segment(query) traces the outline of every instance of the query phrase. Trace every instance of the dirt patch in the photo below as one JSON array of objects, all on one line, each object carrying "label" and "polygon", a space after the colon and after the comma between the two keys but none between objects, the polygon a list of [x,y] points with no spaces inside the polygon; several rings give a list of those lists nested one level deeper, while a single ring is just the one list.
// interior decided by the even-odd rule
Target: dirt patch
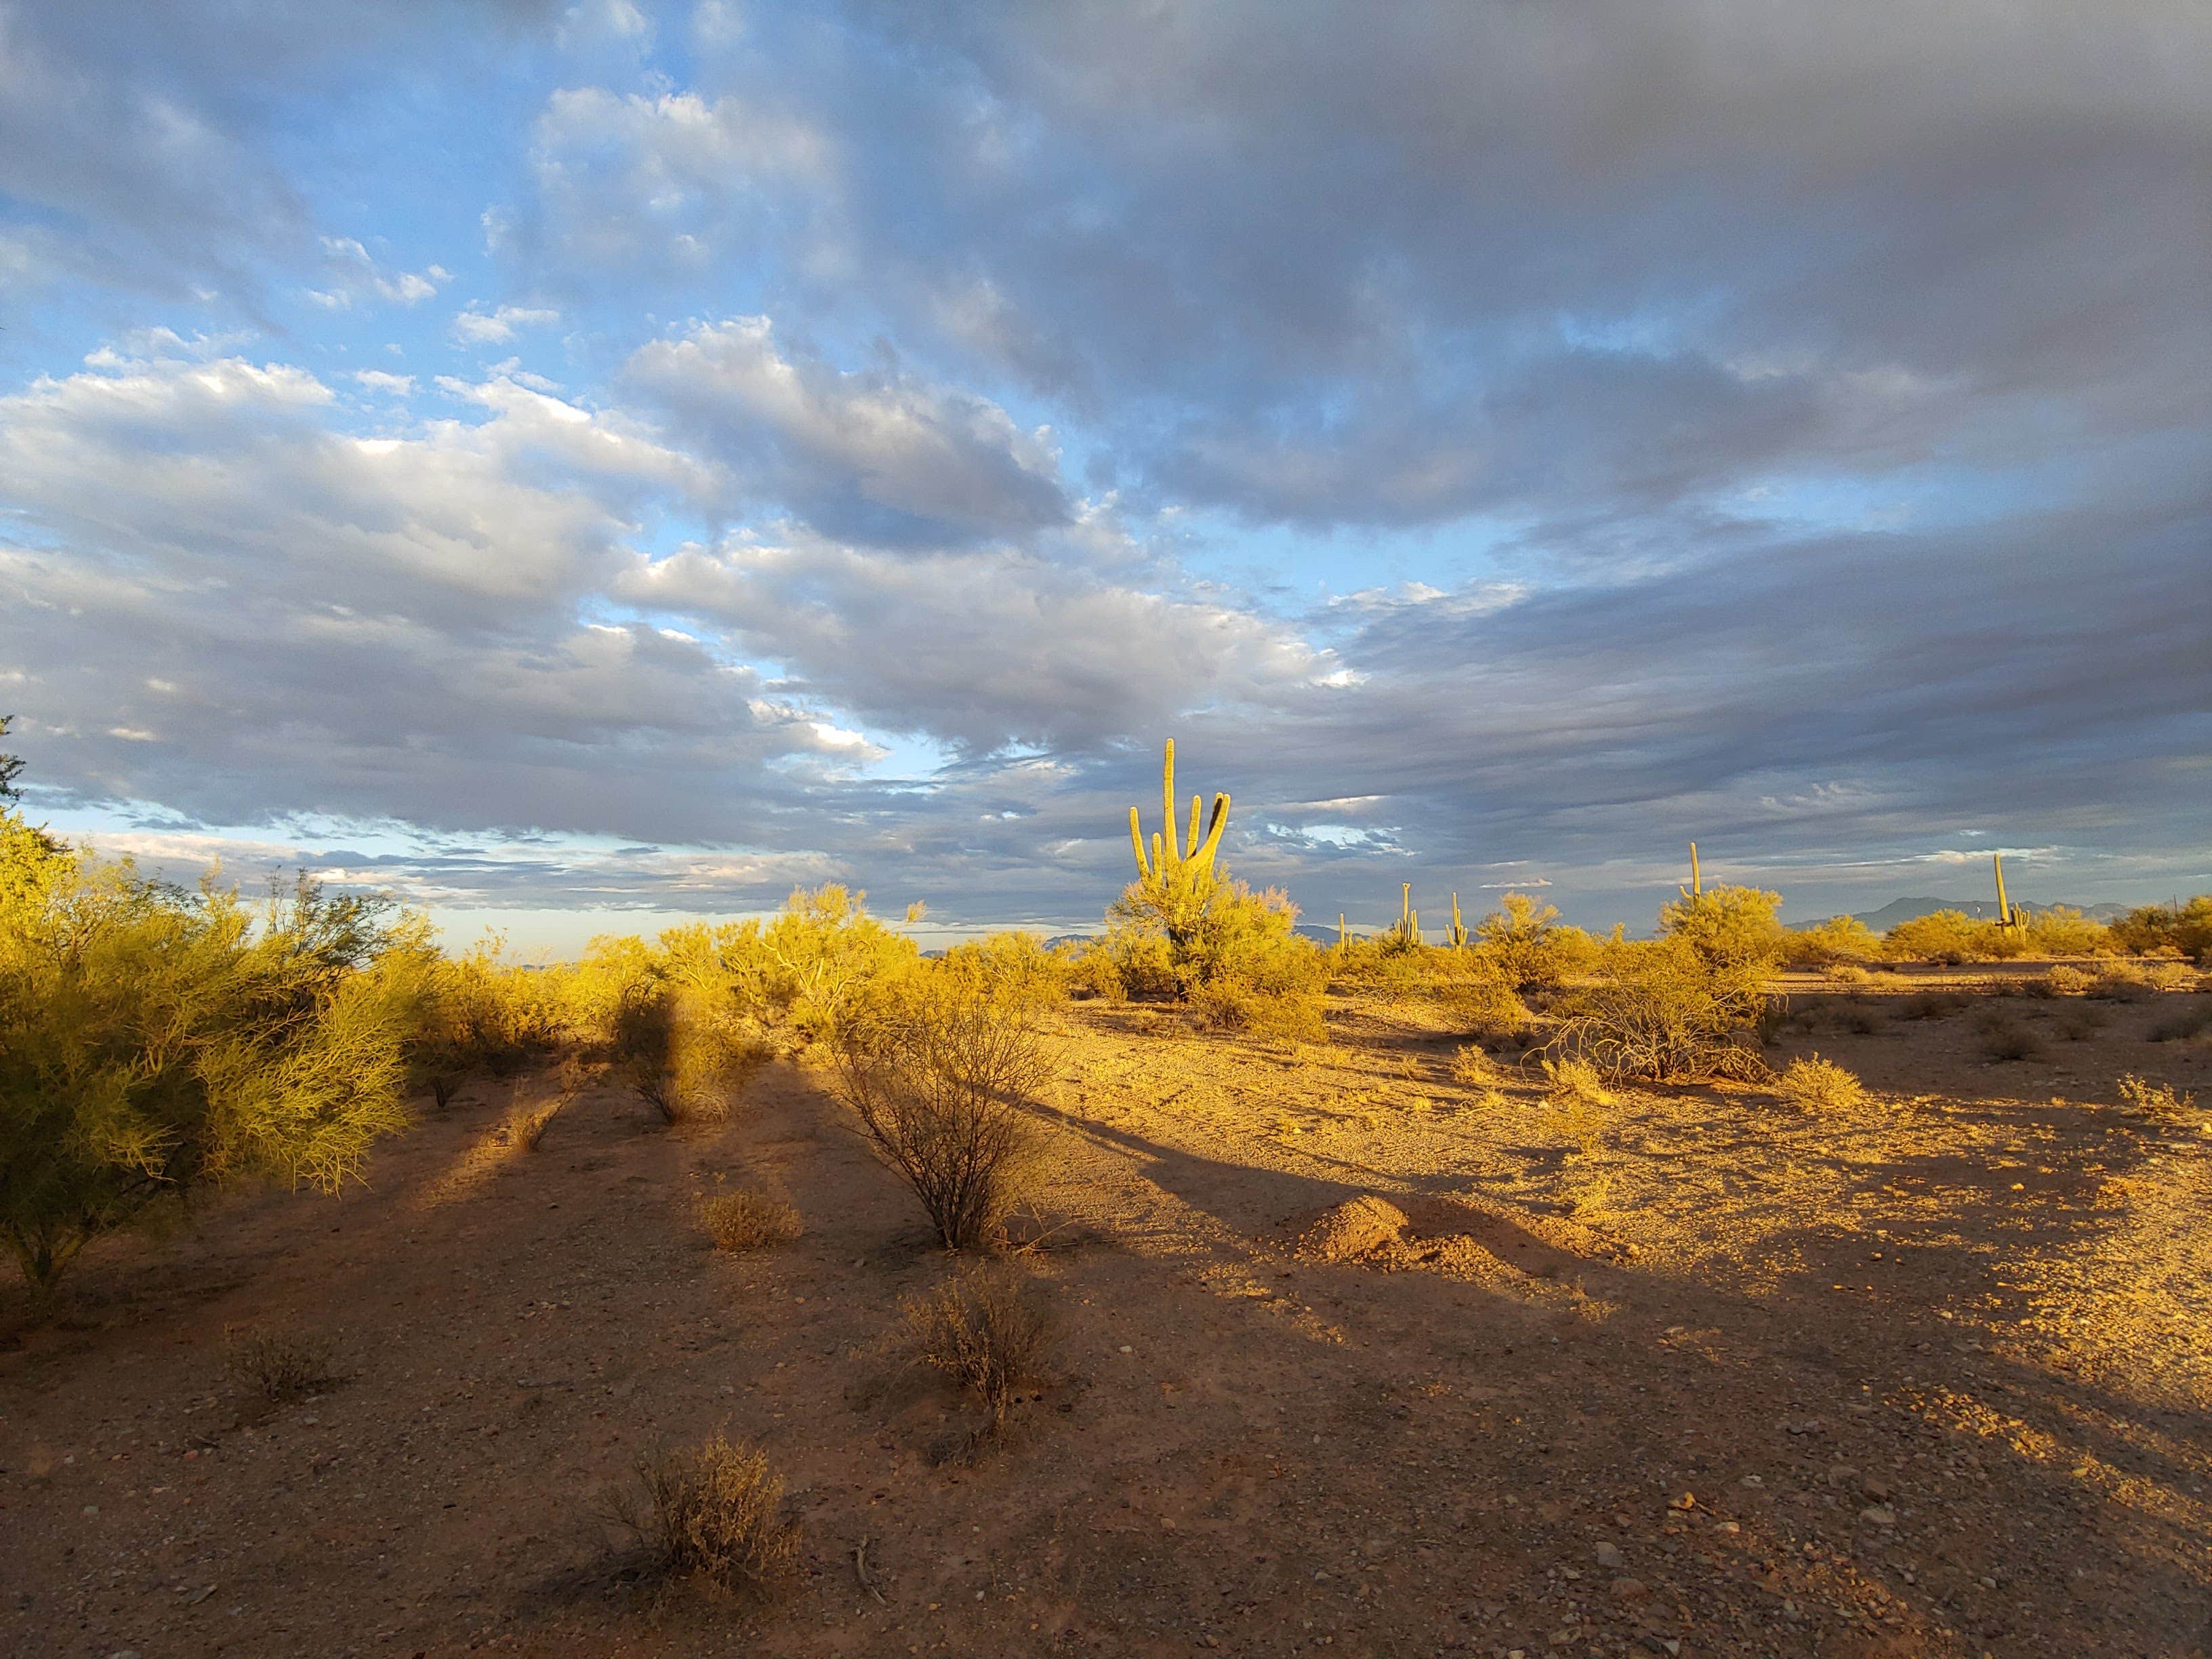
[{"label": "dirt patch", "polygon": [[1340,1263],[1358,1260],[1401,1239],[1411,1224],[1407,1215],[1395,1206],[1371,1194],[1363,1194],[1331,1206],[1297,1231],[1296,1253],[1307,1260]]},{"label": "dirt patch", "polygon": [[[2204,998],[2127,1006],[2038,1061],[1985,1062],[1971,1017],[1906,1021],[1877,987],[1871,1033],[1826,1013],[1768,1052],[1774,1066],[1816,1048],[1866,1080],[1864,1109],[1814,1120],[1744,1090],[1633,1091],[1592,1121],[1565,1123],[1528,1079],[1461,1086],[1449,1071],[1461,1034],[1428,1008],[1346,1004],[1326,1048],[1129,1030],[1127,1012],[1085,1005],[1062,1021],[1053,1106],[1066,1168],[1017,1232],[1019,1266],[1054,1316],[1050,1388],[979,1461],[940,1455],[975,1409],[932,1375],[879,1397],[860,1387],[908,1303],[954,1272],[910,1198],[850,1134],[814,1071],[771,1066],[729,1122],[672,1134],[631,1097],[587,1090],[527,1157],[486,1157],[510,1101],[482,1085],[385,1150],[342,1200],[276,1193],[210,1202],[167,1245],[112,1240],[87,1262],[60,1322],[29,1328],[0,1300],[0,1652],[76,1659],[320,1654],[679,1659],[1233,1653],[1248,1658],[1680,1651],[1686,1659],[1965,1659],[2204,1653],[2212,1590],[2212,1157],[2199,1127],[2124,1116],[2112,1080],[2128,1072],[2212,1098],[2212,1049],[2151,1033]],[[803,1529],[795,1568],[765,1605],[645,1585],[599,1518],[647,1456],[720,1435],[764,1449]],[[254,1330],[329,1337],[343,1388],[247,1413],[225,1353]],[[805,1224],[798,1239],[737,1255],[711,1249],[694,1218],[700,1194],[744,1184],[787,1194]],[[1339,1258],[1293,1248],[1333,1214]]]}]

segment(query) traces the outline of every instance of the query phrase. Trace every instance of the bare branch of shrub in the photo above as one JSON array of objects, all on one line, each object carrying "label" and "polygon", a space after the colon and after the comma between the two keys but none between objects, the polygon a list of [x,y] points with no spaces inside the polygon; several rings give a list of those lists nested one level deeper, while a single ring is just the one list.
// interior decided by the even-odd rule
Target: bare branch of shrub
[{"label": "bare branch of shrub", "polygon": [[913,1189],[947,1248],[969,1250],[989,1244],[1036,1174],[1043,1142],[1030,1110],[1050,1074],[1043,1044],[1023,1009],[958,991],[933,998],[908,995],[886,1000],[849,1023],[836,1036],[834,1053],[839,1091],[877,1154]]},{"label": "bare branch of shrub", "polygon": [[950,1276],[933,1291],[908,1298],[903,1309],[905,1328],[919,1360],[979,1398],[990,1415],[983,1435],[1001,1430],[1024,1389],[1040,1379],[1050,1327],[1049,1316],[1021,1273],[1007,1264],[977,1265]]},{"label": "bare branch of shrub", "polygon": [[670,1577],[700,1577],[730,1591],[763,1594],[796,1559],[799,1528],[782,1514],[783,1482],[759,1449],[716,1436],[696,1449],[656,1451],[641,1459],[636,1468],[642,1495],[625,1492],[615,1501],[613,1519],[638,1535],[657,1571]]}]

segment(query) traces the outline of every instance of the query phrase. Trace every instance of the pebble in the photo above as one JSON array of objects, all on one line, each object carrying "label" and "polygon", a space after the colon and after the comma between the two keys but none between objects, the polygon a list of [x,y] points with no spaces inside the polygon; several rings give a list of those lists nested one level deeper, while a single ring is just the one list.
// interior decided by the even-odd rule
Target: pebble
[{"label": "pebble", "polygon": [[1595,1559],[1598,1565],[1609,1570],[1620,1567],[1624,1563],[1620,1550],[1609,1541],[1601,1541],[1595,1546]]},{"label": "pebble", "polygon": [[1867,1497],[1878,1502],[1889,1498],[1891,1490],[1887,1483],[1878,1477],[1868,1476],[1863,1483],[1862,1490]]},{"label": "pebble", "polygon": [[1696,1501],[1693,1493],[1686,1491],[1669,1501],[1668,1507],[1675,1510],[1686,1511],[1695,1507]]},{"label": "pebble", "polygon": [[1610,1591],[1615,1598],[1623,1601],[1635,1601],[1642,1599],[1649,1593],[1647,1586],[1640,1580],[1632,1577],[1623,1577],[1613,1579]]},{"label": "pebble", "polygon": [[1873,1505],[1863,1509],[1859,1516],[1861,1519],[1878,1527],[1891,1528],[1896,1524],[1896,1516],[1893,1510],[1884,1505]]}]

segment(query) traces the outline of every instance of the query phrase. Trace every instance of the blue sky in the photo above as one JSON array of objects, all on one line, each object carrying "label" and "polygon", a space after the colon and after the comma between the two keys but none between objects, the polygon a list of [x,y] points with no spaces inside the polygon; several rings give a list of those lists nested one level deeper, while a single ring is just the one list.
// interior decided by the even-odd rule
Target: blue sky
[{"label": "blue sky", "polygon": [[1386,919],[1406,879],[1431,902],[1535,884],[1578,921],[1648,922],[1696,836],[1712,874],[1782,888],[1790,916],[1980,889],[1998,846],[2031,898],[2141,901],[2212,886],[2212,25],[2201,8],[1605,5],[1082,7],[580,3],[127,4],[0,5],[0,682],[41,817],[166,867],[302,863],[546,949],[688,914],[755,911],[799,884],[842,878],[954,927],[1092,922],[1124,878],[1126,804],[1153,801],[1159,741],[1177,738],[1187,789],[1232,790],[1231,866],[1328,918]]}]

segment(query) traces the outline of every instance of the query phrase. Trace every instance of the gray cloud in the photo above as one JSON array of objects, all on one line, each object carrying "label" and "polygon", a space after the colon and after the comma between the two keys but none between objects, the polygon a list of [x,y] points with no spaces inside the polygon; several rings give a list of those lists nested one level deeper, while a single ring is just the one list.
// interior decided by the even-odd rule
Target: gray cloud
[{"label": "gray cloud", "polygon": [[891,544],[927,544],[1024,536],[1063,525],[1073,516],[1048,431],[1021,432],[998,405],[955,389],[927,385],[890,367],[851,373],[779,346],[769,319],[756,316],[700,325],[639,349],[626,367],[627,381],[668,412],[676,428],[696,447],[728,463],[744,497],[729,506],[764,505],[793,512],[829,535]]}]

